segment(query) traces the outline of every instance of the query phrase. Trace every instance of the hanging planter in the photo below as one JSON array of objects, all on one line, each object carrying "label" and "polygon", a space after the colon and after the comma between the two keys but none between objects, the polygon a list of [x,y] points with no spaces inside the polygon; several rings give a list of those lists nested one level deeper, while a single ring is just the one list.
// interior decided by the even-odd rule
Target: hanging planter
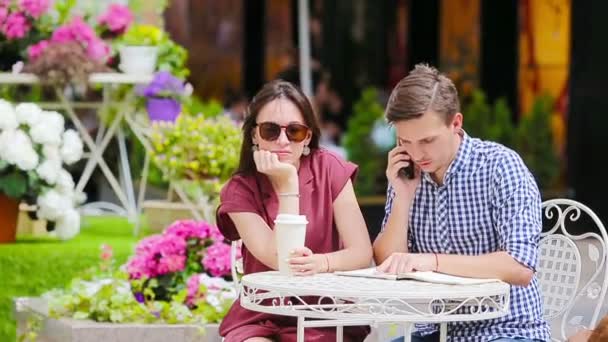
[{"label": "hanging planter", "polygon": [[174,99],[162,98],[148,98],[146,101],[146,107],[149,117],[150,121],[167,121],[174,122],[180,113],[181,111],[181,103]]},{"label": "hanging planter", "polygon": [[157,46],[122,46],[119,50],[120,60],[119,69],[123,72],[129,74],[151,74],[155,71],[157,62],[158,50]]},{"label": "hanging planter", "polygon": [[141,85],[136,88],[137,94],[144,98],[150,121],[167,121],[174,122],[181,112],[181,101],[185,96],[189,96],[191,87],[187,87],[182,80],[174,76],[169,71],[159,71],[154,76],[151,82],[146,85]]}]

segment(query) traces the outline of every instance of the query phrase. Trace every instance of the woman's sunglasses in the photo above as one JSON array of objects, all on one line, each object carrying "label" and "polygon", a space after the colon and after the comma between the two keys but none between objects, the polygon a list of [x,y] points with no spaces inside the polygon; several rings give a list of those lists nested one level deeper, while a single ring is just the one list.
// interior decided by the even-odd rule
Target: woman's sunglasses
[{"label": "woman's sunglasses", "polygon": [[263,122],[255,124],[259,127],[259,133],[262,139],[269,141],[274,141],[278,139],[281,133],[281,130],[284,129],[287,137],[289,141],[299,143],[306,139],[308,134],[309,128],[303,124],[293,123],[283,126],[273,122]]}]

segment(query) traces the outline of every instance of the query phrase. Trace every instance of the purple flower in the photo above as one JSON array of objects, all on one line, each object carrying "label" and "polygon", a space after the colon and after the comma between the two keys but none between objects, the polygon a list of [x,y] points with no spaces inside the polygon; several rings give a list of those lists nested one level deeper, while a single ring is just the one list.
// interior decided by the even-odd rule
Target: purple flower
[{"label": "purple flower", "polygon": [[142,304],[145,303],[145,298],[143,294],[144,293],[138,292],[134,294],[134,296],[137,302],[142,303]]},{"label": "purple flower", "polygon": [[147,86],[138,86],[136,90],[139,95],[149,98],[175,98],[184,94],[185,88],[184,82],[167,71],[158,71],[155,75],[152,81]]}]

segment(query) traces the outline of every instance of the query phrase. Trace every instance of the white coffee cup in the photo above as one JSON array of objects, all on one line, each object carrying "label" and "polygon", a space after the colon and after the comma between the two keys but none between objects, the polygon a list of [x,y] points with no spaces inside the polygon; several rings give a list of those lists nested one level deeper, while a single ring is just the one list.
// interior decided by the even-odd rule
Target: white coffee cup
[{"label": "white coffee cup", "polygon": [[308,222],[305,215],[282,214],[278,214],[274,222],[275,224],[274,229],[277,249],[278,263],[278,267],[281,274],[286,275],[292,275],[287,259],[291,257],[290,252],[296,248],[305,247],[306,226]]}]

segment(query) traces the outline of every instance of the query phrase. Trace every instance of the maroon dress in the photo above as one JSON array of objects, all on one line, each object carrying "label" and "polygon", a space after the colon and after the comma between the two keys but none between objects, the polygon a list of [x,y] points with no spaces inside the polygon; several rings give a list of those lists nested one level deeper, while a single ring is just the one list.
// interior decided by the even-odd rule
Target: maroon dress
[{"label": "maroon dress", "polygon": [[[315,253],[327,253],[339,250],[341,246],[333,215],[333,203],[349,179],[354,180],[357,170],[357,166],[324,149],[314,150],[309,156],[302,157],[299,170],[300,214],[305,215],[308,221],[305,245]],[[240,239],[238,232],[228,214],[236,212],[250,212],[258,214],[272,229],[278,212],[278,198],[267,176],[258,172],[256,176],[234,176],[223,188],[221,194],[221,203],[217,210],[217,221],[219,229],[228,240]],[[220,335],[225,337],[225,342],[240,342],[252,337],[266,337],[280,341],[296,341],[296,333],[297,321],[295,317],[282,316],[256,312],[244,309],[237,299],[221,323],[220,328]],[[305,328],[305,341],[335,341],[336,328]],[[244,244],[242,254],[245,274],[272,270],[256,259]],[[345,340],[362,341],[369,332],[369,327],[344,327]]]}]

